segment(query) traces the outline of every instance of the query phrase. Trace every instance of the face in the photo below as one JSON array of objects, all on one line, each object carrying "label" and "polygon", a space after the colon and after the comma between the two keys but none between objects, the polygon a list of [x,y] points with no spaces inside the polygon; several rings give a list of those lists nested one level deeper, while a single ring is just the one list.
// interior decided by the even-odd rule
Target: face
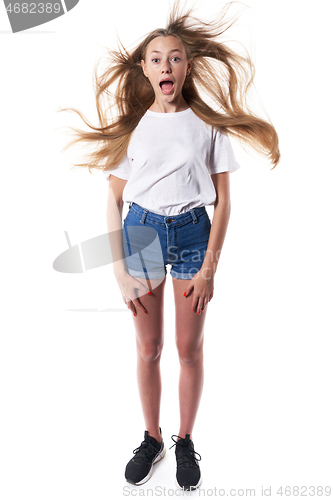
[{"label": "face", "polygon": [[[164,102],[173,102],[180,96],[184,82],[191,69],[192,61],[187,61],[185,49],[183,44],[177,37],[171,36],[164,37],[160,36],[152,40],[147,47],[145,61],[140,61],[145,75],[149,80],[154,90],[156,98]],[[165,83],[161,83],[164,79]]]}]

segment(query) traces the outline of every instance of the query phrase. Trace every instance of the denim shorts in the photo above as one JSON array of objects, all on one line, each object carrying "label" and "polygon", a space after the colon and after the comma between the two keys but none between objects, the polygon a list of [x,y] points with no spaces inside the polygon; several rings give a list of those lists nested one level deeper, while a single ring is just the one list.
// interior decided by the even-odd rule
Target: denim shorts
[{"label": "denim shorts", "polygon": [[125,261],[125,267],[128,273],[133,276],[148,279],[162,279],[167,273],[166,265],[171,264],[170,273],[172,277],[180,279],[191,279],[200,269],[205,258],[211,227],[211,222],[205,207],[194,208],[182,214],[171,216],[164,216],[147,210],[132,201],[123,223],[122,238]]}]

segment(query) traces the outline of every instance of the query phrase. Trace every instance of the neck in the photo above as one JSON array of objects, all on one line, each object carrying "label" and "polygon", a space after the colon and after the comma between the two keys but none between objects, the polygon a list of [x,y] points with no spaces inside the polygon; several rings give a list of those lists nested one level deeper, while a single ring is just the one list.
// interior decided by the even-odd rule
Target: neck
[{"label": "neck", "polygon": [[155,112],[166,113],[171,113],[183,111],[189,108],[188,103],[184,100],[183,96],[179,96],[179,99],[173,101],[169,103],[162,100],[155,98],[155,100],[151,107],[148,109]]}]

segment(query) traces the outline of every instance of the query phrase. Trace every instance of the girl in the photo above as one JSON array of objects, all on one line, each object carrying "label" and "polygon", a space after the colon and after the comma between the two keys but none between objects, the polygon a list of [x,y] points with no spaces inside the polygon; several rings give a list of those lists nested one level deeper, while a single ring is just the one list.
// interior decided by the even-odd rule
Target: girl
[{"label": "girl", "polygon": [[[198,461],[202,458],[194,449],[192,434],[203,386],[203,352],[204,326],[208,303],[214,295],[214,279],[230,216],[229,174],[239,168],[228,135],[235,136],[270,158],[274,168],[279,162],[278,136],[272,124],[254,115],[245,105],[245,96],[254,76],[254,69],[250,58],[235,53],[218,38],[229,28],[225,15],[233,2],[226,4],[219,20],[208,24],[191,16],[192,8],[182,15],[177,0],[172,9],[166,29],[154,29],[130,54],[124,49],[110,52],[111,64],[97,82],[96,99],[101,128],[93,127],[79,114],[86,124],[96,132],[79,132],[79,141],[98,142],[91,161],[76,166],[101,169],[109,183],[107,210],[107,222],[115,276],[124,301],[132,312],[136,336],[138,386],[146,428],[144,439],[126,466],[125,475],[127,481],[136,485],[144,484],[150,477],[155,463],[163,458],[166,451],[159,422],[161,391],[160,361],[163,344],[163,297],[167,270],[166,265],[170,263],[175,303],[176,339],[180,365],[179,391],[180,425],[178,434],[173,436],[177,466],[176,479],[178,487],[189,490],[197,488],[202,481]],[[107,95],[117,110],[117,119],[108,119],[102,109],[101,99]],[[122,227],[123,201],[131,203]],[[214,205],[214,215],[211,223],[205,205]],[[210,105],[201,97],[199,90],[204,91],[211,101]],[[114,95],[109,91],[114,84]],[[99,165],[106,158],[106,165]]]}]

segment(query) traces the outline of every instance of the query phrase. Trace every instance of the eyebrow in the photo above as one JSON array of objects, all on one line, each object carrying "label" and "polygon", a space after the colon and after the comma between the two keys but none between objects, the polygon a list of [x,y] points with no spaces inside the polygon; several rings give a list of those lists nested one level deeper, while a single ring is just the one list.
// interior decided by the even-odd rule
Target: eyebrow
[{"label": "eyebrow", "polygon": [[[177,52],[175,51],[182,52],[178,49],[173,49],[169,52]],[[160,51],[154,50],[150,53],[152,54],[153,53],[162,53]]]}]

